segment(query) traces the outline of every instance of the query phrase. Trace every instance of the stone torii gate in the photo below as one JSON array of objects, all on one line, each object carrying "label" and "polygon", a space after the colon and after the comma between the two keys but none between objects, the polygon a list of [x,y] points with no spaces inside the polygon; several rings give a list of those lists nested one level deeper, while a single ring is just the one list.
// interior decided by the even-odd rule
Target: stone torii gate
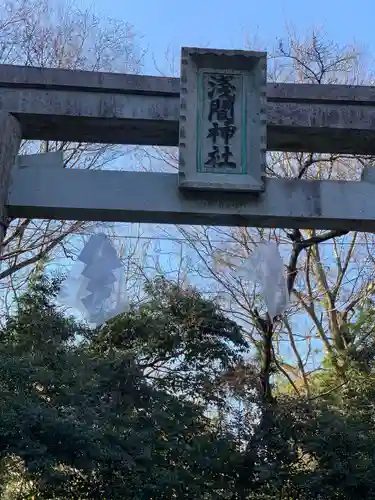
[{"label": "stone torii gate", "polygon": [[[375,155],[375,88],[359,86],[290,84],[266,84],[266,53],[184,48],[181,60],[181,79],[2,65],[0,69],[0,219],[5,221],[7,216],[51,219],[274,227],[375,231],[375,180],[371,169],[365,168],[361,181],[314,181],[265,178],[265,150]],[[21,139],[29,139],[168,146],[180,146],[179,174],[62,169],[62,160],[56,168],[37,168],[24,156],[24,163],[31,168],[14,168]],[[47,163],[52,157],[47,155],[35,163]]]}]

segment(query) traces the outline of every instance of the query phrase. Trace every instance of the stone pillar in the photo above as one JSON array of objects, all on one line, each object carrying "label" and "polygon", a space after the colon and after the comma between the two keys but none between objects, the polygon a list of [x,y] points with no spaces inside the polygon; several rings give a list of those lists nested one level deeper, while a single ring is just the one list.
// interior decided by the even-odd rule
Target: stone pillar
[{"label": "stone pillar", "polygon": [[12,169],[15,164],[17,155],[18,155],[22,136],[21,126],[17,119],[8,113],[0,111],[0,256],[3,249],[3,243],[8,225],[7,222],[6,203],[7,205],[8,192]]}]

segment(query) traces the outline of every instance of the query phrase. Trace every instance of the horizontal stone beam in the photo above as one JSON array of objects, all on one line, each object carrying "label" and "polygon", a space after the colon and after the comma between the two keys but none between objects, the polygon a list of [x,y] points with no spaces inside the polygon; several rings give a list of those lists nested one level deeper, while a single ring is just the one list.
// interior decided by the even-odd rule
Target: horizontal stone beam
[{"label": "horizontal stone beam", "polygon": [[79,90],[113,94],[122,94],[165,95],[179,98],[180,88],[180,83],[179,78],[150,76],[115,73],[75,70],[48,68],[42,68],[11,65],[0,65],[0,87],[19,88],[40,88],[49,90],[53,89],[70,91]]},{"label": "horizontal stone beam", "polygon": [[[171,97],[179,97],[180,91],[180,78],[88,71],[31,67],[27,66],[7,65],[0,65],[0,87],[29,88],[39,88],[71,91],[76,90],[115,94],[165,95]],[[369,86],[300,84],[282,83],[268,83],[267,94],[268,100],[272,102],[312,102],[316,101],[328,103],[345,104],[369,104],[375,105],[375,87]]]},{"label": "horizontal stone beam", "polygon": [[16,159],[16,163],[15,167],[20,169],[29,168],[60,168],[64,168],[64,159],[62,151],[55,151],[53,152],[40,153],[34,154],[18,155]]},{"label": "horizontal stone beam", "polygon": [[80,220],[182,224],[267,227],[305,228],[369,231],[375,231],[375,223],[373,203],[375,185],[368,181],[349,182],[337,181],[310,181],[279,179],[267,179],[265,192],[259,195],[220,193],[181,192],[178,188],[178,176],[174,174],[141,172],[75,170],[71,169],[26,169],[14,171],[8,202],[9,216],[16,217],[68,220]]},{"label": "horizontal stone beam", "polygon": [[[0,109],[13,114],[21,121],[24,139],[38,139],[148,145],[178,146],[179,94],[179,79],[171,78],[53,69],[47,69],[2,65],[0,69]],[[268,84],[267,95],[267,146],[269,150],[375,154],[375,88],[358,86],[288,84]]]}]

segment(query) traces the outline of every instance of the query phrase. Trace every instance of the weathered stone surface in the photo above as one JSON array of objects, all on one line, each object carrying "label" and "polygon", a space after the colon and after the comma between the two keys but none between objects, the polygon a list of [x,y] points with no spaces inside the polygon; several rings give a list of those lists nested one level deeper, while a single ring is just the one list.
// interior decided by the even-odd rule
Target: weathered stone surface
[{"label": "weathered stone surface", "polygon": [[259,195],[251,195],[247,193],[187,192],[178,190],[178,174],[112,171],[92,171],[68,169],[25,169],[15,171],[9,197],[9,214],[15,217],[31,217],[35,218],[133,222],[265,227],[310,228],[367,231],[375,231],[373,200],[374,186],[373,182],[310,181],[279,179],[267,179],[265,191]]},{"label": "weathered stone surface", "polygon": [[19,122],[12,116],[7,113],[0,112],[0,255],[2,251],[2,244],[5,236],[7,224],[6,223],[8,214],[6,207],[8,196],[8,191],[10,180],[11,171],[15,164],[21,141],[21,128]]},{"label": "weathered stone surface", "polygon": [[263,179],[266,168],[266,135],[267,131],[266,116],[266,53],[246,51],[223,51],[211,49],[200,49],[183,47],[181,53],[181,75],[179,133],[179,187],[183,189],[260,192],[264,189]]},{"label": "weathered stone surface", "polygon": [[[0,65],[0,71],[1,77],[0,86],[19,88],[39,88],[61,90],[84,90],[98,91],[105,93],[135,94],[139,93],[149,95],[164,95],[178,98],[180,91],[180,78],[114,73],[62,69],[52,68],[42,68],[11,65]],[[366,103],[375,104],[375,86],[331,85],[268,83],[267,88],[267,97],[269,101],[303,101],[307,102],[320,101],[342,103]]]},{"label": "weathered stone surface", "polygon": [[180,82],[178,78],[161,77],[115,73],[60,69],[54,68],[42,68],[25,66],[9,65],[0,65],[0,71],[1,77],[0,86],[19,88],[34,88],[64,90],[82,90],[99,91],[105,93],[137,94],[158,95],[179,96]]},{"label": "weathered stone surface", "polygon": [[[23,137],[29,139],[72,140],[109,143],[172,146],[178,146],[179,118],[179,79],[158,77],[23,67],[5,65],[0,67],[0,109],[16,115],[22,125]],[[267,89],[267,149],[272,150],[375,154],[375,87],[328,85],[282,84],[268,84]]]}]

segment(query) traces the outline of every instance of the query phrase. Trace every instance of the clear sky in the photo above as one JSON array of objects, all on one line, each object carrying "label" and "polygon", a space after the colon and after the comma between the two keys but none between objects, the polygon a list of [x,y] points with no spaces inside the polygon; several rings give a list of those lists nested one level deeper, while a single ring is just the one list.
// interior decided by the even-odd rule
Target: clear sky
[{"label": "clear sky", "polygon": [[[155,73],[155,67],[151,60],[153,56],[159,64],[163,64],[164,55],[168,47],[174,48],[178,58],[180,46],[198,46],[216,48],[244,48],[248,39],[256,50],[263,50],[273,45],[277,38],[283,35],[287,24],[292,25],[301,36],[313,28],[323,30],[331,40],[344,45],[356,42],[375,53],[374,23],[375,19],[375,0],[316,0],[312,1],[290,0],[266,0],[262,1],[246,0],[191,0],[185,1],[169,0],[94,0],[94,5],[97,12],[109,17],[120,18],[129,22],[143,35],[143,46],[148,49],[146,73]],[[91,0],[82,0],[86,2],[92,4]]]},{"label": "clear sky", "polygon": [[175,72],[179,71],[179,52],[181,46],[198,46],[202,47],[265,50],[274,48],[277,39],[284,36],[288,27],[302,38],[316,30],[341,46],[354,44],[370,54],[375,54],[375,40],[373,27],[375,18],[375,0],[316,0],[312,1],[282,0],[255,1],[249,0],[191,0],[183,2],[176,0],[80,0],[85,7],[93,7],[98,14],[129,22],[142,37],[140,44],[146,50],[145,63],[142,72],[148,74],[157,74],[156,64],[165,74],[173,74],[166,62],[165,55],[169,48],[171,58],[175,59],[176,65]]}]

